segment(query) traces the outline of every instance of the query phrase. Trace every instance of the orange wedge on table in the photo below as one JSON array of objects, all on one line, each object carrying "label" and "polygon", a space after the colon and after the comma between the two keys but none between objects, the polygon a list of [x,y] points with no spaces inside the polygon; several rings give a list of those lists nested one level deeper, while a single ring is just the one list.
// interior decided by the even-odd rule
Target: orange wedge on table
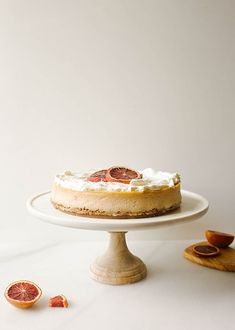
[{"label": "orange wedge on table", "polygon": [[62,307],[67,308],[68,306],[68,302],[65,296],[63,295],[59,295],[57,296],[56,296],[52,298],[50,298],[49,302],[49,306],[52,307]]}]

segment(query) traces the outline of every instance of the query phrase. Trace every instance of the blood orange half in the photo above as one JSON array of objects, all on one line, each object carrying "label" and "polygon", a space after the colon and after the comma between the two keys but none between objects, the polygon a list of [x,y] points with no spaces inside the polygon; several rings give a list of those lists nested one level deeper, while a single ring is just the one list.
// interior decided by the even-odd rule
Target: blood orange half
[{"label": "blood orange half", "polygon": [[106,180],[112,182],[119,182],[127,184],[133,179],[139,179],[141,178],[141,174],[138,172],[132,169],[124,167],[112,167],[108,169],[106,175]]},{"label": "blood orange half", "polygon": [[107,170],[102,170],[95,172],[88,177],[87,180],[93,182],[106,181],[106,174]]},{"label": "blood orange half", "polygon": [[218,255],[220,252],[219,248],[215,246],[207,244],[201,245],[203,244],[197,244],[193,246],[193,252],[197,255],[203,257],[210,257]]},{"label": "blood orange half", "polygon": [[8,301],[8,302],[17,307],[22,308],[27,308],[32,307],[35,302],[39,299],[42,293],[41,289],[34,283],[30,281],[22,280],[21,281],[17,281],[12,283],[6,288],[5,292],[5,296]]},{"label": "blood orange half", "polygon": [[57,296],[56,296],[52,298],[50,298],[49,302],[49,306],[52,307],[63,307],[67,308],[68,306],[68,302],[65,296],[63,295],[59,295]]}]

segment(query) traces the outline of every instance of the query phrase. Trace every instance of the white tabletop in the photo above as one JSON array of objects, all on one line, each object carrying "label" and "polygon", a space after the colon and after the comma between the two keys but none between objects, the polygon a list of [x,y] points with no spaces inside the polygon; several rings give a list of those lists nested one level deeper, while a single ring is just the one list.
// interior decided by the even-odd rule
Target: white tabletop
[{"label": "white tabletop", "polygon": [[[182,253],[184,248],[194,242],[190,241],[128,241],[128,245],[131,251],[139,256],[146,264],[148,268],[148,275],[145,280],[131,285],[117,286],[111,286],[97,283],[90,279],[88,275],[89,265],[97,255],[103,253],[106,247],[107,242],[70,242],[48,241],[34,242],[29,238],[27,243],[17,242],[17,240],[0,243],[0,267],[1,271],[0,292],[0,329],[8,330],[12,329],[23,330],[67,330],[78,329],[127,330],[184,329],[231,330],[231,324],[234,317],[235,303],[235,278],[234,273],[223,272],[214,270],[193,264],[183,258]],[[10,282],[19,279],[27,279],[35,282],[43,289],[43,297],[31,310],[20,310],[8,304],[3,295],[4,289]],[[67,296],[71,306],[67,309],[54,309],[47,307],[48,297],[62,293]]]}]

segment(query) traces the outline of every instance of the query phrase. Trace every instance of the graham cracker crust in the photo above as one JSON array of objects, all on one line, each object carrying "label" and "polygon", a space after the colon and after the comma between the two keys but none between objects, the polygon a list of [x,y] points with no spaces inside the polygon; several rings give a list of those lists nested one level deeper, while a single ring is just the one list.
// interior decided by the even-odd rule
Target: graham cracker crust
[{"label": "graham cracker crust", "polygon": [[54,207],[59,210],[65,213],[78,216],[91,217],[96,218],[117,219],[122,219],[141,218],[159,216],[172,211],[175,210],[180,207],[180,203],[174,205],[169,208],[160,210],[158,209],[152,209],[148,211],[142,212],[130,212],[124,213],[120,212],[114,213],[112,214],[105,211],[99,210],[91,210],[84,208],[74,208],[66,207],[63,205],[51,201]]}]

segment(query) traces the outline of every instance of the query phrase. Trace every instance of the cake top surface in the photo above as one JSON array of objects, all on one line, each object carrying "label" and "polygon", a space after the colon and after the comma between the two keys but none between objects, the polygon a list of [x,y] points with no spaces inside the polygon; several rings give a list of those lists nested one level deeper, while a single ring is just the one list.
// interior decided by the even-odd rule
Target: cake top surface
[{"label": "cake top surface", "polygon": [[84,172],[78,172],[66,171],[62,174],[58,174],[55,176],[54,183],[64,188],[71,189],[77,191],[117,191],[129,192],[134,191],[141,192],[151,190],[159,190],[163,189],[167,187],[172,187],[180,182],[180,177],[178,173],[172,173],[160,171],[156,171],[151,168],[146,168],[145,170],[133,171],[139,175],[134,178],[130,178],[128,181],[119,179],[115,181],[108,181],[104,180],[96,181],[90,180],[96,172],[97,173],[102,172],[107,170],[98,171],[92,170]]}]

